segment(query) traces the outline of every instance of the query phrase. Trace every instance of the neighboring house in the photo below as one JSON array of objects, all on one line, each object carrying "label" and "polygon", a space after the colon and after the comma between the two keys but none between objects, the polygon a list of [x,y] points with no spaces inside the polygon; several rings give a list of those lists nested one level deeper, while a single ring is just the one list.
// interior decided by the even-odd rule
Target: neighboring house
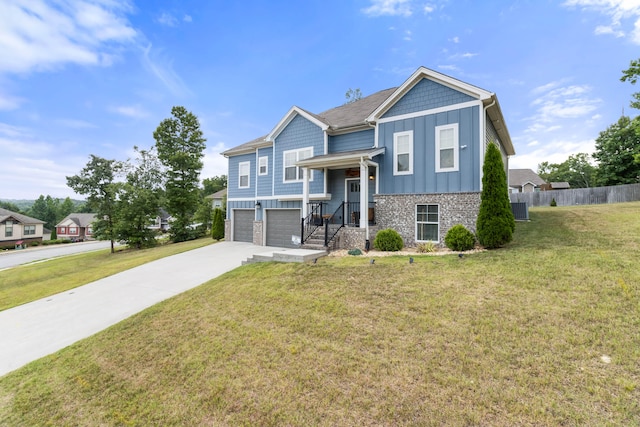
[{"label": "neighboring house", "polygon": [[224,199],[226,198],[227,194],[227,189],[225,188],[215,193],[205,197],[208,199],[211,199],[212,203],[212,208],[215,209],[217,208],[224,209]]},{"label": "neighboring house", "polygon": [[544,189],[546,182],[541,178],[531,169],[509,169],[508,174],[509,188],[511,193],[522,193],[540,191]]},{"label": "neighboring house", "polygon": [[172,218],[164,209],[160,209],[158,216],[155,218],[148,228],[154,230],[167,231],[170,227],[170,222]]},{"label": "neighboring house", "polygon": [[494,141],[501,151],[506,171],[509,157],[515,153],[496,95],[485,90],[421,66],[399,87],[385,90],[315,115],[295,105],[286,113],[269,134],[223,152],[228,159],[228,184],[226,240],[253,242],[258,245],[294,247],[316,237],[323,222],[328,224],[328,246],[344,248],[369,248],[378,229],[391,228],[399,232],[407,246],[429,241],[442,244],[448,228],[460,223],[474,232],[480,204],[483,162],[487,145]]},{"label": "neighboring house", "polygon": [[0,248],[16,247],[18,245],[27,245],[31,242],[41,242],[43,238],[44,227],[45,221],[34,218],[18,213],[0,207]]},{"label": "neighboring house", "polygon": [[92,224],[97,216],[91,213],[71,213],[62,220],[56,225],[56,234],[58,239],[69,239],[74,241],[93,240],[93,235]]}]

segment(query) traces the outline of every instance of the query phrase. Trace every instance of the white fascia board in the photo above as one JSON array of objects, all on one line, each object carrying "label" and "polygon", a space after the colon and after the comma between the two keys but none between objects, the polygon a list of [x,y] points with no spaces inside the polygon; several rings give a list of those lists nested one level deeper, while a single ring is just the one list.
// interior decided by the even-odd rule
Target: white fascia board
[{"label": "white fascia board", "polygon": [[[233,198],[227,199],[227,202],[254,202],[258,200],[270,200],[289,201],[293,201],[302,200],[302,194],[291,194],[289,195],[261,196],[254,197],[248,198]],[[315,194],[310,194],[308,198],[315,200],[331,200],[331,193],[319,193]]]},{"label": "white fascia board", "polygon": [[287,126],[295,117],[296,115],[300,115],[311,122],[316,125],[324,131],[328,130],[328,125],[320,121],[308,113],[297,106],[293,106],[274,128],[267,136],[266,139],[268,141],[273,142],[275,139]]},{"label": "white fascia board", "polygon": [[379,124],[407,119],[415,118],[424,116],[436,114],[449,111],[457,110],[471,107],[478,106],[482,107],[482,102],[473,100],[463,103],[449,105],[432,109],[419,111],[391,117],[385,118],[378,121]]},{"label": "white fascia board", "polygon": [[464,93],[477,99],[482,100],[489,98],[493,95],[492,93],[480,88],[461,81],[424,67],[420,67],[386,100],[377,108],[376,108],[366,120],[368,122],[375,122],[392,106],[403,96],[420,81],[424,78],[437,82],[453,89]]}]

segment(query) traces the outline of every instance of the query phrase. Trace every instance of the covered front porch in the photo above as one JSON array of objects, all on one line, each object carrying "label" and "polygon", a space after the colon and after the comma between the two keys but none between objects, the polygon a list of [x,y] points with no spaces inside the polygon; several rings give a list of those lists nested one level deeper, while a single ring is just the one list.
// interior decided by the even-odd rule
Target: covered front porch
[{"label": "covered front porch", "polygon": [[[303,191],[301,233],[302,243],[313,234],[316,228],[324,226],[326,235],[325,246],[342,227],[356,227],[365,230],[365,240],[369,240],[369,227],[376,223],[374,196],[378,191],[379,164],[373,158],[384,153],[384,148],[373,148],[365,150],[360,150],[317,156],[299,161],[296,166],[303,168]],[[322,200],[311,199],[308,191],[310,174],[308,170],[319,170],[323,171],[325,193],[326,197]]]}]

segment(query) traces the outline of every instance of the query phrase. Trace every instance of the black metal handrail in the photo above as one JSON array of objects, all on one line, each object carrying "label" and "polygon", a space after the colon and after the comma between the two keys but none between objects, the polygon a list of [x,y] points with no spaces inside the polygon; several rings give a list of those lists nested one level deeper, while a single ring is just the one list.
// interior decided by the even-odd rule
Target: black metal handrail
[{"label": "black metal handrail", "polygon": [[309,213],[306,218],[301,218],[301,245],[322,225],[323,211],[323,207],[324,203],[312,202],[308,204],[309,209],[308,210]]},{"label": "black metal handrail", "polygon": [[[325,218],[324,222],[325,230],[324,242],[324,246],[327,247],[341,228],[345,226],[345,202],[342,202],[340,205],[329,218]],[[336,223],[336,218],[341,219]]]}]

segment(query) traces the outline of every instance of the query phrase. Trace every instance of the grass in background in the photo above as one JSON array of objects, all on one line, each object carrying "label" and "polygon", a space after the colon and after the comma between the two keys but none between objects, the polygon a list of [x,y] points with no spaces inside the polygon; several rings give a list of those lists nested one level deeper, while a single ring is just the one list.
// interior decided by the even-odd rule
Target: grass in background
[{"label": "grass in background", "polygon": [[172,244],[166,244],[153,248],[141,250],[128,250],[120,247],[113,255],[109,249],[63,257],[24,265],[0,271],[0,311],[77,287],[143,264],[165,257],[214,243],[209,237],[190,241]]},{"label": "grass in background", "polygon": [[513,242],[507,248],[463,256],[415,256],[411,265],[406,257],[381,257],[371,266],[366,257],[322,258],[315,264],[256,264],[242,267],[204,285],[155,306],[99,334],[31,364],[0,379],[0,425],[495,425],[640,425],[640,270],[636,267],[640,240],[640,203],[610,205],[532,209],[530,223],[518,223]]}]

